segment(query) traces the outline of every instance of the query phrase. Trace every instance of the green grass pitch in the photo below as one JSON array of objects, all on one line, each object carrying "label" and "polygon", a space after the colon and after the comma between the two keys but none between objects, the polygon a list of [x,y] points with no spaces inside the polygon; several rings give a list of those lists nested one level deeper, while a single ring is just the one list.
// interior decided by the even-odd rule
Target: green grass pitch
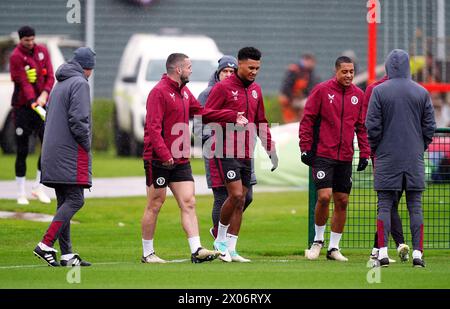
[{"label": "green grass pitch", "polygon": [[[245,213],[238,246],[240,254],[251,259],[252,263],[242,264],[217,261],[200,264],[191,264],[189,260],[189,248],[180,224],[179,210],[173,198],[168,198],[159,216],[155,240],[155,248],[159,256],[168,260],[187,260],[161,265],[145,265],[140,263],[141,251],[140,221],[147,199],[140,198],[87,199],[84,208],[73,218],[80,223],[71,225],[74,248],[84,258],[94,264],[91,268],[81,268],[80,284],[69,284],[66,279],[69,268],[51,268],[46,266],[31,253],[49,224],[9,219],[0,219],[0,288],[173,288],[177,289],[218,288],[222,289],[241,288],[269,289],[334,288],[450,288],[450,250],[426,250],[425,257],[427,265],[426,269],[415,269],[408,263],[396,263],[385,269],[381,269],[380,283],[369,284],[366,278],[370,269],[366,267],[369,251],[365,249],[343,249],[343,253],[349,258],[349,263],[340,263],[326,260],[324,251],[319,261],[308,261],[303,257],[307,239],[307,192],[277,193],[256,193],[253,203]],[[202,245],[212,248],[212,240],[209,233],[212,196],[197,196],[197,211],[200,224]],[[13,200],[0,200],[0,210],[28,211],[54,214],[55,201],[48,207],[33,200],[28,207],[18,207]],[[391,257],[396,257],[391,249]]]}]

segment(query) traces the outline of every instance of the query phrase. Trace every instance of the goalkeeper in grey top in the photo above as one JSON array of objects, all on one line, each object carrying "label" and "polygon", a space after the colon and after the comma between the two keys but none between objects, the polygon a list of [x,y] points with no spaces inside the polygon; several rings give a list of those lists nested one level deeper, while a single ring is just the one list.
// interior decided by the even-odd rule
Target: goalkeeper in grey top
[{"label": "goalkeeper in grey top", "polygon": [[393,201],[397,199],[398,193],[404,190],[406,194],[406,200],[410,218],[410,224],[413,246],[413,267],[425,267],[423,256],[423,219],[421,203],[422,193],[425,189],[424,152],[432,140],[435,130],[434,112],[429,93],[422,86],[411,80],[409,56],[405,51],[396,48],[388,56],[385,64],[388,80],[376,87],[370,99],[366,121],[369,143],[374,155],[374,186],[378,196],[378,208],[377,227],[379,246],[380,250],[378,260],[380,266],[389,266],[389,261],[387,251],[388,241],[391,225],[391,213]]}]

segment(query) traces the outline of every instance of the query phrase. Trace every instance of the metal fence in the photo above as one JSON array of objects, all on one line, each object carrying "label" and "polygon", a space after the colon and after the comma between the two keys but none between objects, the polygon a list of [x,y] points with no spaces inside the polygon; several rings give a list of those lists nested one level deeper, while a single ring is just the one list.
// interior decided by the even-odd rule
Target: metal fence
[{"label": "metal fence", "polygon": [[[426,189],[423,194],[422,203],[424,222],[424,248],[443,249],[450,249],[450,128],[439,128],[436,132],[432,142],[425,154]],[[356,169],[360,155],[356,150],[353,162],[353,185],[347,212],[347,221],[340,245],[343,248],[369,248],[373,246],[376,229],[377,205],[376,193],[373,189],[373,170],[370,164],[364,172],[357,172]],[[309,246],[312,242],[314,237],[314,211],[316,200],[316,192],[310,173],[309,214]],[[409,217],[404,194],[403,194],[398,208],[402,223],[406,242],[411,244],[411,235],[409,227]],[[331,220],[329,220],[324,238],[329,240],[330,224]],[[334,206],[332,202],[330,208],[330,219]],[[390,247],[395,247],[394,242],[390,238]]]}]

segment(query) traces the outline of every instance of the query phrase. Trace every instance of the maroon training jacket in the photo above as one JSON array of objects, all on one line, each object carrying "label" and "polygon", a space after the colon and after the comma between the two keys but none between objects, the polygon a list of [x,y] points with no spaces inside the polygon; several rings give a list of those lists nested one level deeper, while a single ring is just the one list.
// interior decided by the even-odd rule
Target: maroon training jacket
[{"label": "maroon training jacket", "polygon": [[[244,112],[243,116],[248,119],[248,128],[252,128],[252,126],[256,126],[256,130],[247,130],[245,133],[245,139],[238,139],[239,132],[227,135],[224,130],[223,139],[224,139],[223,150],[221,154],[216,150],[216,156],[240,158],[247,159],[253,157],[253,147],[255,140],[255,133],[259,136],[263,145],[267,152],[274,150],[274,143],[271,138],[271,134],[265,114],[262,92],[260,87],[256,82],[252,82],[247,88],[237,74],[233,75],[218,83],[213,87],[206,102],[205,107],[213,109],[222,109],[226,108],[239,112]],[[230,149],[231,142],[234,144],[234,148]]]},{"label": "maroon training jacket", "polygon": [[237,113],[230,110],[213,110],[202,107],[186,86],[180,87],[177,82],[169,78],[167,74],[163,74],[161,80],[151,91],[147,99],[146,107],[147,111],[144,132],[144,147],[143,160],[156,160],[161,162],[165,162],[173,158],[176,165],[177,164],[189,162],[190,152],[190,131],[188,126],[189,118],[195,115],[202,115],[204,122],[215,121],[219,121],[235,123],[237,118]]},{"label": "maroon training jacket", "polygon": [[313,148],[313,144],[317,144],[316,155],[321,157],[343,161],[352,161],[354,151],[353,144],[354,135],[356,131],[361,158],[369,158],[370,150],[368,143],[367,135],[364,123],[363,104],[364,95],[363,91],[353,84],[348,87],[344,87],[337,82],[336,77],[327,81],[321,83],[316,86],[307,100],[303,118],[300,123],[299,134],[301,151],[309,151]]},{"label": "maroon training jacket", "polygon": [[[35,45],[32,50],[28,50],[19,43],[15,49],[14,49],[10,58],[10,70],[11,78],[14,83],[14,92],[12,98],[12,105],[16,108],[32,103],[45,89],[49,94],[54,84],[54,73],[49,54],[46,48],[42,45]],[[27,67],[36,69],[37,79],[35,83],[31,84],[27,79],[26,70]]]}]

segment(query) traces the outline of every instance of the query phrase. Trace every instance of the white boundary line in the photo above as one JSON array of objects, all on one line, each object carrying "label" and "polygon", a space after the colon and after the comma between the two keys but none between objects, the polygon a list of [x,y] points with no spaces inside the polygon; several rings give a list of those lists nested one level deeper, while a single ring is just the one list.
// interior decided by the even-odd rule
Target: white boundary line
[{"label": "white boundary line", "polygon": [[[11,265],[9,266],[0,266],[0,270],[3,269],[13,269],[32,268],[39,268],[48,267],[48,265]],[[297,259],[295,260],[282,259],[278,260],[270,260],[264,259],[266,260],[252,260],[252,263],[264,262],[275,263],[288,263],[298,261]],[[93,263],[93,266],[100,265],[124,265],[128,264],[130,265],[135,264],[137,263],[129,262],[100,262],[96,263]],[[190,259],[174,259],[176,260],[172,260],[166,261],[169,263],[182,263],[190,261]]]}]

